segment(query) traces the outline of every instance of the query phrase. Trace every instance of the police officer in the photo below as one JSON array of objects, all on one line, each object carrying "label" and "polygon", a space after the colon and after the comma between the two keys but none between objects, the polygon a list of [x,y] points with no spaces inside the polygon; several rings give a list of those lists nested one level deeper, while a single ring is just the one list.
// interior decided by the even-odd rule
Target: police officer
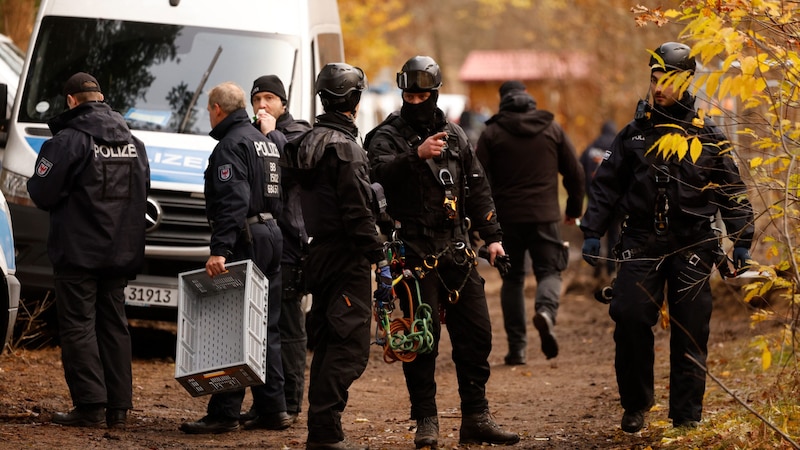
[{"label": "police officer", "polygon": [[[303,294],[301,262],[308,242],[299,199],[299,186],[287,170],[281,173],[281,182],[283,209],[277,220],[283,236],[283,249],[281,261],[282,292],[279,325],[281,341],[281,355],[284,377],[284,392],[286,401],[287,413],[294,423],[297,419],[303,402],[304,382],[306,362],[306,346],[305,313],[301,303]],[[284,85],[277,75],[264,75],[254,81],[251,91],[251,103],[255,116],[253,125],[268,137],[275,134],[282,134],[276,140],[292,140],[311,128],[307,121],[295,120],[287,109],[287,98]],[[259,416],[255,403],[265,385],[258,385],[253,387],[254,406],[239,418],[246,428],[259,422],[249,422]]]},{"label": "police officer", "polygon": [[349,386],[363,373],[368,361],[370,337],[371,297],[370,265],[375,264],[388,272],[382,243],[378,236],[374,217],[370,207],[374,196],[370,187],[366,154],[356,141],[358,131],[354,121],[362,91],[366,88],[366,77],[360,69],[341,62],[325,65],[318,75],[315,86],[325,112],[317,118],[312,130],[287,147],[288,162],[301,186],[301,203],[307,231],[312,238],[304,270],[313,301],[308,323],[308,337],[314,350],[310,373],[308,397],[309,404],[307,449],[351,449],[362,448],[345,440],[341,422],[341,414],[346,406]]},{"label": "police officer", "polygon": [[[209,258],[206,263],[206,273],[212,277],[223,273],[227,262],[251,259],[268,279],[267,370],[266,382],[254,399],[258,417],[245,424],[246,428],[285,429],[292,424],[287,412],[283,389],[284,384],[278,323],[281,311],[280,296],[281,291],[280,262],[282,251],[282,235],[275,218],[281,210],[279,150],[286,142],[271,140],[283,137],[279,135],[266,137],[252,126],[246,111],[245,94],[239,86],[229,81],[214,87],[209,93],[207,107],[212,128],[210,135],[219,141],[210,156],[205,175],[206,214],[212,229]],[[236,430],[239,426],[240,408],[245,395],[244,388],[212,395],[207,408],[207,415],[195,422],[185,422],[179,427],[183,432],[193,434],[218,433]]]},{"label": "police officer", "polygon": [[68,78],[64,89],[68,110],[47,123],[54,136],[44,143],[37,158],[35,174],[26,184],[31,197],[38,207],[50,213],[50,232],[48,240],[48,254],[53,265],[57,312],[64,373],[75,408],[69,413],[54,413],[52,422],[66,426],[101,426],[104,420],[109,428],[125,428],[128,409],[132,408],[131,342],[124,306],[124,289],[129,279],[134,279],[144,260],[145,229],[143,220],[149,183],[149,166],[144,144],[132,135],[122,116],[106,105],[98,81],[90,74],[79,72]]},{"label": "police officer", "polygon": [[[599,166],[617,134],[618,130],[616,125],[613,121],[609,120],[602,124],[600,133],[593,142],[586,147],[580,157],[580,162],[584,169],[586,192],[589,196],[591,183],[598,165]],[[601,250],[605,259],[605,266],[607,278],[613,278],[616,270],[616,263],[613,254],[613,248],[618,240],[620,225],[620,221],[618,217],[608,228],[607,234],[605,236],[605,244]],[[594,267],[594,275],[597,280],[601,278],[601,269],[603,265],[599,264]]]},{"label": "police officer", "polygon": [[386,195],[388,213],[398,224],[397,232],[404,245],[405,267],[412,268],[436,265],[436,272],[418,279],[422,301],[432,308],[434,347],[430,353],[419,353],[411,362],[402,362],[411,402],[411,417],[418,423],[414,441],[417,448],[438,446],[438,414],[436,402],[435,366],[441,329],[438,311],[446,315],[461,398],[462,420],[459,440],[463,444],[477,443],[510,444],[518,442],[519,435],[501,430],[490,415],[484,389],[490,375],[491,327],[482,280],[474,267],[474,253],[470,247],[468,219],[488,245],[491,264],[497,256],[505,255],[501,242],[501,231],[496,219],[489,186],[466,135],[458,125],[449,122],[437,104],[442,77],[438,64],[429,56],[415,56],[407,61],[397,75],[397,85],[402,91],[402,107],[369,133],[365,145],[370,157],[372,181],[382,184]]},{"label": "police officer", "polygon": [[[726,137],[710,120],[700,120],[694,106],[694,96],[673,87],[672,79],[693,74],[696,64],[689,47],[681,43],[667,42],[657,48],[650,60],[650,89],[653,95],[653,106],[640,102],[636,118],[621,130],[594,176],[587,210],[581,225],[584,235],[583,257],[592,265],[597,263],[601,237],[612,223],[617,209],[626,216],[620,239],[619,267],[610,305],[610,315],[615,322],[616,359],[615,365],[621,404],[624,409],[621,425],[623,432],[638,432],[644,425],[644,415],[654,403],[654,327],[666,295],[672,332],[670,342],[670,388],[669,415],[675,427],[697,426],[701,419],[705,380],[705,372],[684,355],[689,355],[705,366],[712,304],[709,276],[717,260],[718,240],[711,225],[715,215],[720,214],[734,246],[733,257],[736,268],[745,267],[754,231],[752,210]],[[702,144],[702,151],[695,162],[692,157],[665,156],[653,148],[658,139],[674,132]]]}]

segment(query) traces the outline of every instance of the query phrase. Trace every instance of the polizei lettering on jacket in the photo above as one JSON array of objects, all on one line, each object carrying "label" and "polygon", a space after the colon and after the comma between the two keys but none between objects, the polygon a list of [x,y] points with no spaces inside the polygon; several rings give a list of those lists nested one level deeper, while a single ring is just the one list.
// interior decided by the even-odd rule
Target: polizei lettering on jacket
[{"label": "polizei lettering on jacket", "polygon": [[95,157],[114,158],[137,158],[137,151],[134,144],[128,144],[116,146],[112,146],[100,144],[94,144]]},{"label": "polizei lettering on jacket", "polygon": [[264,196],[268,198],[276,198],[280,197],[280,171],[279,166],[280,152],[277,146],[273,142],[267,141],[255,141],[254,144],[257,156],[263,160],[265,175]]}]

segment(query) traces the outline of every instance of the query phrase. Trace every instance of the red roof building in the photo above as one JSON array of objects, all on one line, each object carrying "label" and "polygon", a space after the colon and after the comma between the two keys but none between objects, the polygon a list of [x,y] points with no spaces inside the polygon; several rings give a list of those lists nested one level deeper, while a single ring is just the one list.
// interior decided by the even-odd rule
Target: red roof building
[{"label": "red roof building", "polygon": [[[497,113],[499,101],[498,89],[503,82],[509,80],[519,80],[525,84],[529,93],[534,97],[539,108],[553,112],[557,120],[568,133],[583,133],[584,125],[591,121],[588,116],[597,110],[597,99],[599,87],[595,85],[591,71],[595,61],[590,54],[574,51],[504,50],[476,50],[469,53],[459,72],[459,79],[466,86],[470,109],[490,114]],[[589,138],[581,136],[578,141]],[[597,132],[593,127],[589,133]]]}]

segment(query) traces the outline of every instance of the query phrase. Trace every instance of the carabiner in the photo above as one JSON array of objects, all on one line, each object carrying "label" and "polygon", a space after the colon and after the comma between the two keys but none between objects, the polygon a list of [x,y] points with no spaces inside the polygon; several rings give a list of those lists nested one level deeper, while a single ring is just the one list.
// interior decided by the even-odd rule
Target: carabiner
[{"label": "carabiner", "polygon": [[438,257],[434,255],[427,255],[424,260],[423,263],[426,268],[430,270],[435,269],[438,265]]},{"label": "carabiner", "polygon": [[468,257],[474,260],[475,259],[477,258],[477,255],[473,248],[468,248],[465,250]]},{"label": "carabiner", "polygon": [[460,297],[460,292],[457,290],[452,290],[448,295],[448,302],[451,304],[455,304],[459,301]]}]

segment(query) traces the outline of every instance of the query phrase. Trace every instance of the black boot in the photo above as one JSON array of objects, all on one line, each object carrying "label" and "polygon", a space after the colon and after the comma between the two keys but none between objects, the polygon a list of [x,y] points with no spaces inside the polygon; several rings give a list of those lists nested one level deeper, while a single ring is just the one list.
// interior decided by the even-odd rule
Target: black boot
[{"label": "black boot", "polygon": [[239,423],[237,419],[217,418],[208,415],[195,422],[185,422],[180,425],[179,429],[185,433],[190,434],[216,434],[225,433],[237,430],[239,427]]},{"label": "black boot", "polygon": [[258,417],[258,413],[253,405],[246,413],[242,414],[240,414],[239,420],[240,424],[244,424],[243,423],[254,419]]},{"label": "black boot", "polygon": [[278,412],[274,413],[262,415],[257,415],[254,419],[245,421],[242,426],[248,430],[255,429],[278,430],[283,430],[289,428],[293,423],[292,417],[285,412]]},{"label": "black boot", "polygon": [[462,418],[459,444],[480,444],[484,443],[506,445],[516,444],[520,439],[518,434],[504,431],[500,427],[494,420],[488,410],[481,413],[465,415]]},{"label": "black boot", "polygon": [[541,311],[534,314],[533,321],[534,326],[540,334],[542,351],[548,359],[555,358],[558,354],[559,350],[556,338],[553,332],[554,322],[549,312]]},{"label": "black boot", "polygon": [[94,428],[101,427],[105,421],[104,410],[104,406],[94,405],[78,405],[73,410],[68,413],[55,412],[52,417],[52,422],[58,424],[65,426],[84,427],[90,427]]},{"label": "black boot", "polygon": [[644,424],[645,410],[639,410],[631,411],[625,410],[621,422],[621,428],[624,432],[629,433],[634,433],[639,431],[643,428]]},{"label": "black boot", "polygon": [[105,414],[106,424],[109,429],[125,429],[127,426],[127,409],[111,408],[107,408]]},{"label": "black boot", "polygon": [[363,446],[358,444],[354,444],[345,440],[330,443],[314,442],[306,442],[306,450],[369,450],[369,446]]},{"label": "black boot", "polygon": [[432,417],[427,417],[417,420],[417,429],[415,435],[414,442],[417,449],[421,449],[426,447],[432,450],[438,448],[438,443],[439,425],[437,416],[430,416]]},{"label": "black boot", "polygon": [[523,349],[513,350],[509,350],[508,354],[504,358],[505,365],[525,365],[527,360],[526,355],[526,350],[524,347]]}]

